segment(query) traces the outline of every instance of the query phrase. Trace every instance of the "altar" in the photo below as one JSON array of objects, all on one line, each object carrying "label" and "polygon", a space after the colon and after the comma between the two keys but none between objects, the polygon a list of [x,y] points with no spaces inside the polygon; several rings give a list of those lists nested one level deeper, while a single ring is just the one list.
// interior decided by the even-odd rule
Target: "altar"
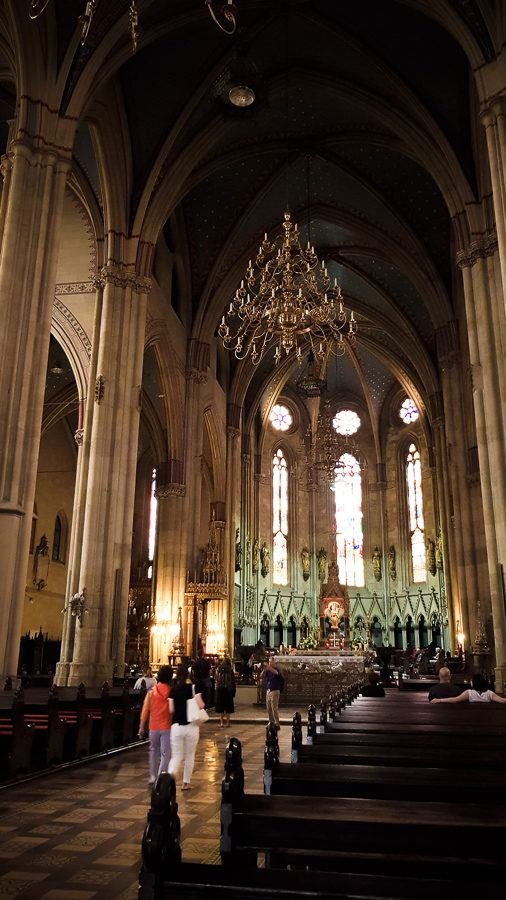
[{"label": "altar", "polygon": [[[277,656],[275,662],[283,674],[285,684],[280,699],[280,705],[299,705],[303,713],[310,703],[319,704],[322,698],[327,698],[330,693],[347,687],[364,677],[365,656],[363,652],[348,650],[333,650],[324,648],[305,651],[301,650],[293,651],[289,654]],[[265,702],[265,681],[262,676],[258,688],[258,701]]]}]

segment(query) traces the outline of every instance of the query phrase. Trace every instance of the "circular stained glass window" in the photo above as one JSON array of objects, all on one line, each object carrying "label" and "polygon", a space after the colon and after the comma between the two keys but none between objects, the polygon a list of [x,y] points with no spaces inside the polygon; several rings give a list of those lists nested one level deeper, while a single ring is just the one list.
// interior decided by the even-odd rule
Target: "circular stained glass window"
[{"label": "circular stained glass window", "polygon": [[399,413],[401,420],[406,424],[412,423],[417,420],[419,416],[419,412],[417,408],[411,399],[406,398],[403,402],[400,408]]},{"label": "circular stained glass window", "polygon": [[283,405],[277,404],[272,409],[269,418],[271,426],[277,431],[287,432],[293,423],[293,418],[291,413],[287,407]]},{"label": "circular stained glass window", "polygon": [[345,435],[352,435],[356,433],[360,427],[361,423],[360,419],[356,412],[349,410],[340,410],[335,416],[333,420],[333,427],[338,434]]}]

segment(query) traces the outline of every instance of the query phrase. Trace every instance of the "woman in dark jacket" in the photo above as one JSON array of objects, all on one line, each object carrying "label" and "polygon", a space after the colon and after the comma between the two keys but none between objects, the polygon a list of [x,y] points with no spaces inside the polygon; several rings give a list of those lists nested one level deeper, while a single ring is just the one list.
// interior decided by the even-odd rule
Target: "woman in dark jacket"
[{"label": "woman in dark jacket", "polygon": [[[176,776],[180,768],[184,763],[182,791],[190,790],[190,782],[194,766],[196,749],[200,732],[197,724],[188,722],[187,713],[187,701],[193,696],[194,688],[188,677],[188,667],[182,663],[177,670],[175,680],[171,686],[170,696],[173,703],[171,735],[171,749],[172,753],[169,766],[169,774]],[[200,694],[195,694],[196,702],[200,708],[204,708],[204,703]]]},{"label": "woman in dark jacket", "polygon": [[230,714],[234,712],[234,698],[236,689],[234,673],[230,659],[226,656],[219,665],[216,671],[216,701],[215,706],[216,710],[220,715],[220,722],[219,727],[230,727]]}]

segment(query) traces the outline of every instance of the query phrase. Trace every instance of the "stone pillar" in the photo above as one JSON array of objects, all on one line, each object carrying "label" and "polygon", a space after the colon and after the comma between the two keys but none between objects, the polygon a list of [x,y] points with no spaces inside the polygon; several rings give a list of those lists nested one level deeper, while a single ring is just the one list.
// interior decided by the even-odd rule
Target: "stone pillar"
[{"label": "stone pillar", "polygon": [[[79,582],[84,520],[86,505],[91,438],[94,407],[92,394],[96,380],[103,298],[103,283],[97,279],[94,324],[90,364],[88,374],[87,395],[85,399],[85,408],[82,426],[74,436],[79,449],[78,455],[71,530],[68,556],[69,560],[65,595],[68,602],[79,590]],[[66,685],[72,660],[76,625],[75,617],[66,614],[63,620],[62,639],[60,657],[55,678],[57,684]]]},{"label": "stone pillar", "polygon": [[157,475],[156,496],[158,500],[158,519],[154,593],[155,599],[155,622],[152,633],[150,661],[156,666],[167,662],[167,657],[173,653],[174,641],[179,639],[178,612],[184,605],[186,570],[186,536],[182,524],[185,518],[186,489],[183,480],[183,461],[172,459],[157,466]]},{"label": "stone pillar", "polygon": [[191,338],[188,342],[186,374],[186,445],[185,474],[187,509],[186,527],[187,531],[187,568],[190,572],[190,579],[194,576],[200,532],[203,437],[203,387],[208,379],[206,373],[209,366],[210,352],[210,345]]},{"label": "stone pillar", "polygon": [[228,603],[226,627],[226,637],[229,653],[233,655],[234,642],[235,579],[234,574],[235,552],[235,533],[237,514],[237,504],[240,497],[240,425],[242,408],[234,404],[227,404],[227,411],[226,493],[226,519],[228,531],[228,540],[226,546],[225,568],[228,576]]},{"label": "stone pillar", "polygon": [[[485,129],[492,187],[493,201],[500,261],[502,276],[503,290],[506,290],[506,93],[504,93],[504,77],[503,79],[502,93],[496,96],[486,104],[482,115],[482,121]],[[503,55],[503,65],[506,65],[506,57]]]},{"label": "stone pillar", "polygon": [[458,261],[463,271],[464,286],[477,436],[490,588],[496,662],[496,689],[502,693],[506,674],[506,618],[500,578],[500,565],[506,566],[506,451],[502,415],[497,403],[502,393],[499,386],[504,373],[504,357],[498,357],[494,324],[499,298],[493,295],[492,261],[489,269],[488,262],[493,251],[491,247],[474,244],[468,252],[458,254]]},{"label": "stone pillar", "polygon": [[2,388],[0,395],[0,569],[2,581],[2,602],[0,606],[0,673],[4,676],[16,676],[38,459],[58,247],[65,189],[71,150],[46,150],[56,144],[46,143],[39,133],[31,143],[28,138],[11,142],[8,155],[1,160],[4,184],[0,206],[0,220],[3,224],[0,259],[0,381]]},{"label": "stone pillar", "polygon": [[[112,678],[114,667],[123,674],[134,500],[147,296],[150,283],[119,266],[111,265],[102,269],[103,295],[96,377],[94,392],[87,479],[80,484],[86,491],[82,544],[78,583],[80,592],[86,588],[86,611],[75,628],[75,639],[67,679],[68,685],[96,685]],[[64,683],[66,669],[57,672],[58,683]],[[67,596],[67,617],[70,600]]]},{"label": "stone pillar", "polygon": [[[473,640],[472,625],[474,618],[473,608],[478,594],[476,563],[475,530],[472,497],[469,485],[467,467],[467,446],[465,442],[466,429],[463,414],[462,379],[458,333],[456,323],[450,322],[437,331],[436,337],[441,373],[445,419],[434,416],[438,429],[438,466],[443,502],[440,506],[443,540],[449,551],[445,556],[446,569],[449,576],[447,580],[450,640],[453,648],[455,644],[456,622],[460,620],[468,651]],[[432,399],[433,407],[439,405]],[[447,458],[451,454],[451,465]]]}]

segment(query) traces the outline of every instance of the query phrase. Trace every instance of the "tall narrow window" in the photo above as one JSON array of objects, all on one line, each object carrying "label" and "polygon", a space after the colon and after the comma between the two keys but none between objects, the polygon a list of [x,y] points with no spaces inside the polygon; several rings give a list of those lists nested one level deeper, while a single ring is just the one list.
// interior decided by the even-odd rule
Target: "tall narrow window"
[{"label": "tall narrow window", "polygon": [[156,488],[156,469],[153,469],[152,476],[150,502],[149,527],[148,548],[149,565],[147,574],[149,579],[152,579],[153,569],[153,563],[155,551],[157,516],[157,510],[158,502],[155,494]]},{"label": "tall narrow window", "polygon": [[331,489],[335,495],[335,509],[336,553],[340,582],[348,585],[361,586],[365,585],[363,556],[362,505],[362,487],[361,468],[357,459],[349,453],[344,453],[340,458],[335,471],[335,479]]},{"label": "tall narrow window", "polygon": [[413,582],[424,582],[426,578],[426,559],[424,525],[422,488],[420,453],[413,442],[409,448],[406,461],[407,494],[413,577]]},{"label": "tall narrow window", "polygon": [[58,561],[62,558],[60,556],[61,550],[62,528],[61,518],[57,514],[55,521],[53,540],[52,553],[52,561]]},{"label": "tall narrow window", "polygon": [[287,550],[288,526],[288,472],[286,459],[282,450],[278,449],[273,457],[272,470],[273,500],[273,583],[281,585],[288,585],[288,554]]}]

